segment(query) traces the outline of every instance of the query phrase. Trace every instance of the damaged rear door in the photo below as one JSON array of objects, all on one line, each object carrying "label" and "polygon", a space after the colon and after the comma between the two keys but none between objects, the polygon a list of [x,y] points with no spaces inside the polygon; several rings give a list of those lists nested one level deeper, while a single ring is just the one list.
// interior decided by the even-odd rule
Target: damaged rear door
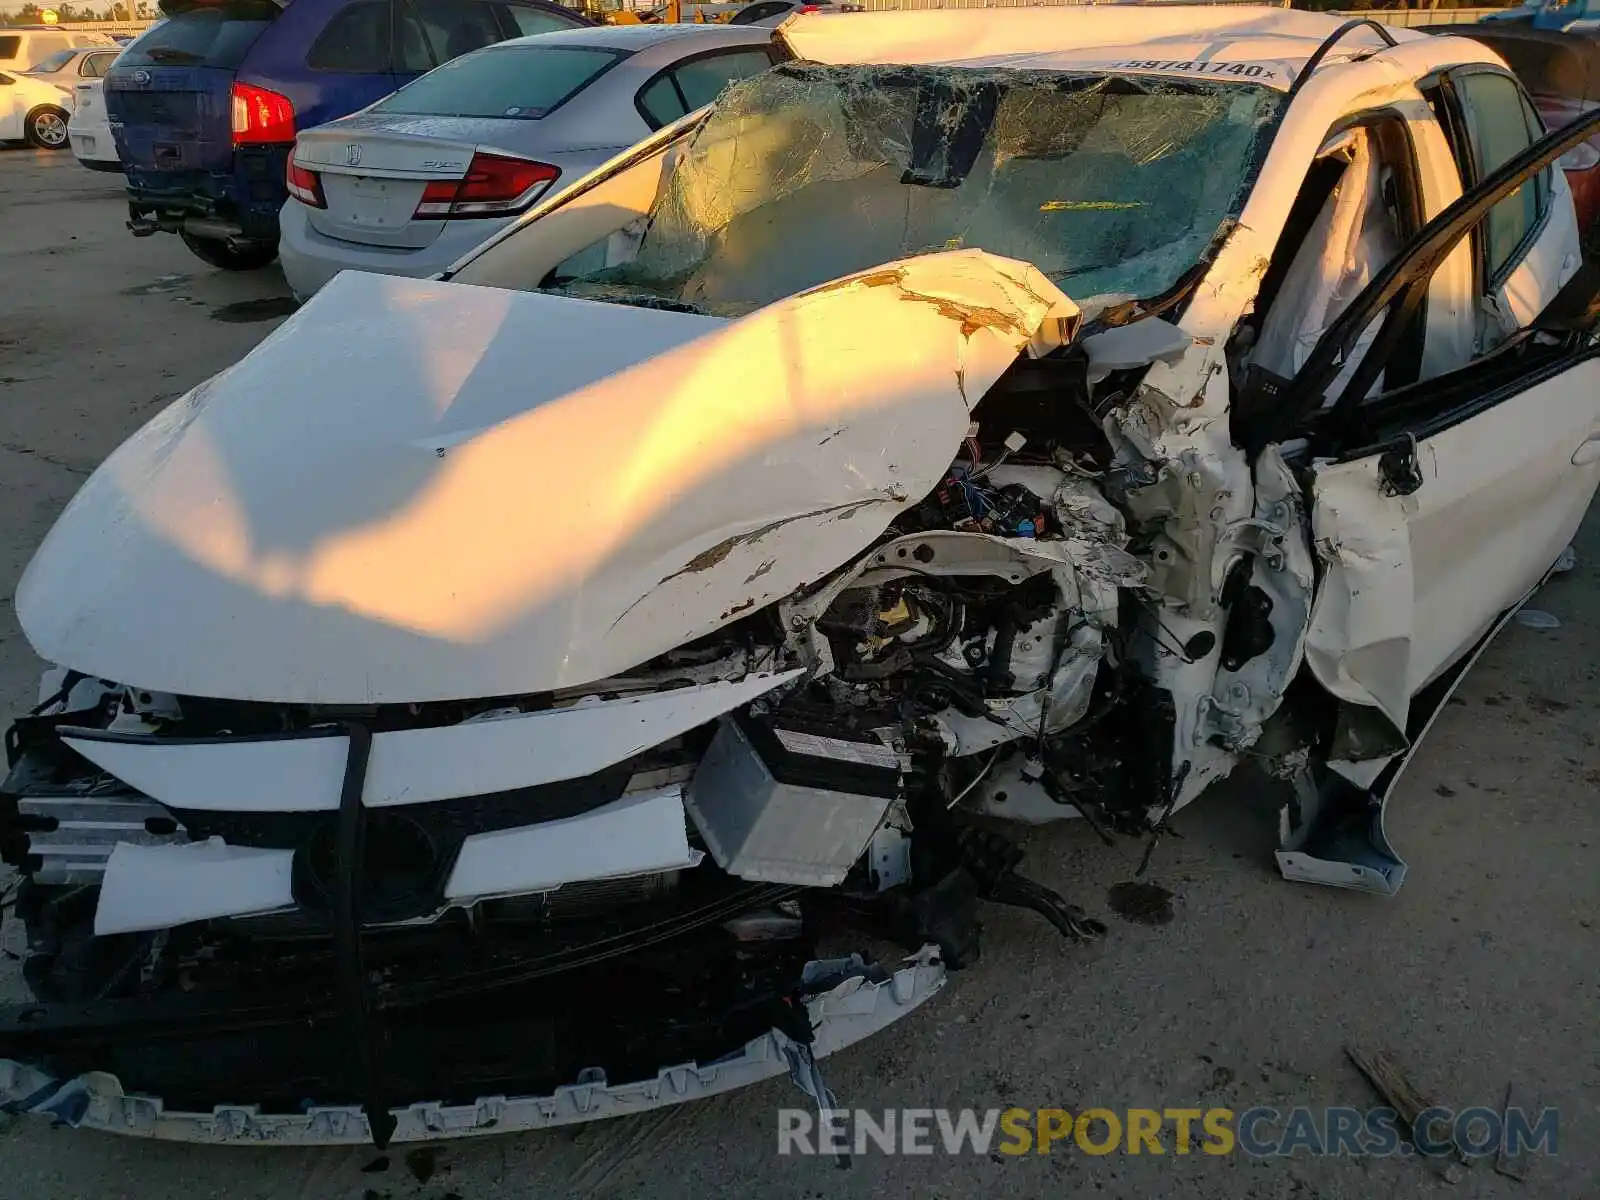
[{"label": "damaged rear door", "polygon": [[[1313,531],[1322,574],[1307,641],[1306,660],[1317,680],[1339,702],[1327,758],[1338,776],[1320,780],[1292,825],[1279,861],[1289,876],[1385,892],[1396,890],[1405,871],[1382,834],[1382,805],[1408,754],[1479,647],[1541,580],[1575,533],[1600,480],[1600,350],[1595,335],[1600,269],[1589,263],[1572,278],[1538,318],[1459,370],[1372,395],[1388,361],[1404,351],[1435,270],[1503,202],[1548,173],[1559,156],[1600,129],[1599,112],[1544,137],[1491,172],[1418,233],[1330,327],[1286,391],[1275,430],[1309,474]],[[1375,324],[1377,337],[1336,396],[1328,395],[1364,334]]]}]

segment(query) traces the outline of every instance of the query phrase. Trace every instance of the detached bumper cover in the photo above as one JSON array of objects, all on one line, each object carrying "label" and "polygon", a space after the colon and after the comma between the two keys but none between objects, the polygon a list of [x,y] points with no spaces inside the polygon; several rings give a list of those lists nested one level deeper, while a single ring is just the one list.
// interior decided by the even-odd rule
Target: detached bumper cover
[{"label": "detached bumper cover", "polygon": [[[739,1052],[707,1065],[691,1063],[662,1068],[653,1079],[612,1085],[596,1072],[546,1096],[482,1097],[472,1104],[418,1103],[390,1110],[396,1124],[390,1141],[405,1142],[543,1129],[647,1111],[729,1091],[787,1072],[805,1081],[805,1064],[869,1037],[918,1007],[945,986],[945,968],[933,947],[926,947],[880,983],[863,976],[859,959],[824,960],[807,965],[806,979],[845,978],[805,1000],[814,1040],[808,1048],[777,1029],[746,1043]],[[372,1132],[360,1105],[311,1107],[299,1114],[265,1114],[249,1104],[217,1106],[209,1113],[170,1111],[158,1097],[125,1094],[116,1077],[95,1071],[62,1081],[20,1062],[0,1058],[0,1112],[48,1115],[59,1124],[171,1141],[297,1145],[371,1144]]]}]

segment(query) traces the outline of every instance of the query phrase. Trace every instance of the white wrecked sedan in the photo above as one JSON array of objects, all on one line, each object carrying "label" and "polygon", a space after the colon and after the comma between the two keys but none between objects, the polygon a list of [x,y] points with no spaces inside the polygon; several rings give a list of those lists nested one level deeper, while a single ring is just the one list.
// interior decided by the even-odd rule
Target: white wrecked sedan
[{"label": "white wrecked sedan", "polygon": [[1481,45],[1280,10],[1160,7],[1139,18],[1152,43],[1130,46],[1117,8],[800,16],[781,29],[796,61],[746,82],[540,207],[436,282],[345,273],[243,360],[159,414],[86,482],[32,561],[15,599],[27,637],[50,662],[39,706],[11,727],[0,826],[6,858],[20,870],[34,1004],[0,1012],[0,1094],[9,1105],[112,1131],[185,1139],[376,1143],[537,1127],[639,1111],[785,1072],[826,1105],[819,1060],[915,1008],[977,952],[980,902],[1029,906],[1074,938],[1101,931],[1092,916],[1017,872],[1018,853],[974,813],[1037,822],[1080,816],[1104,836],[1157,837],[1172,813],[1249,758],[1286,781],[1280,865],[1288,877],[1392,893],[1405,868],[1383,835],[1382,805],[1411,750],[1474,652],[1551,569],[1580,521],[1600,474],[1600,386],[1594,298],[1558,156],[1600,129],[1600,116],[1547,136],[1512,76]]}]

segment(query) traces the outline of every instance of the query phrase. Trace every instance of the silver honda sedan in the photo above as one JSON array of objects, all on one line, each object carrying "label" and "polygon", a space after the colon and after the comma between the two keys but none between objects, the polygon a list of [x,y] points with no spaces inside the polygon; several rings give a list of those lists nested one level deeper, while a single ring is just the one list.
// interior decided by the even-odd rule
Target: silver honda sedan
[{"label": "silver honda sedan", "polygon": [[503,42],[456,58],[356,114],[299,134],[287,167],[290,196],[281,213],[280,259],[291,289],[302,301],[345,268],[423,278],[443,270],[553,189],[570,184],[651,132],[713,101],[728,83],[765,70],[785,56],[767,28],[684,24],[657,24],[566,30]]}]

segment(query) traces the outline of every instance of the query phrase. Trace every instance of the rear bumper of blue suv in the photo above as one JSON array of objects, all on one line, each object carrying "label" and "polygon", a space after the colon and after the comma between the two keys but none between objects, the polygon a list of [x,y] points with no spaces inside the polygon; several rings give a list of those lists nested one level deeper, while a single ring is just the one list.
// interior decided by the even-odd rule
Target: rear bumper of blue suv
[{"label": "rear bumper of blue suv", "polygon": [[237,148],[229,171],[180,170],[165,171],[129,166],[126,171],[130,218],[129,226],[136,235],[185,231],[204,238],[271,243],[278,239],[278,213],[287,197],[284,181],[289,145],[263,145]]}]

